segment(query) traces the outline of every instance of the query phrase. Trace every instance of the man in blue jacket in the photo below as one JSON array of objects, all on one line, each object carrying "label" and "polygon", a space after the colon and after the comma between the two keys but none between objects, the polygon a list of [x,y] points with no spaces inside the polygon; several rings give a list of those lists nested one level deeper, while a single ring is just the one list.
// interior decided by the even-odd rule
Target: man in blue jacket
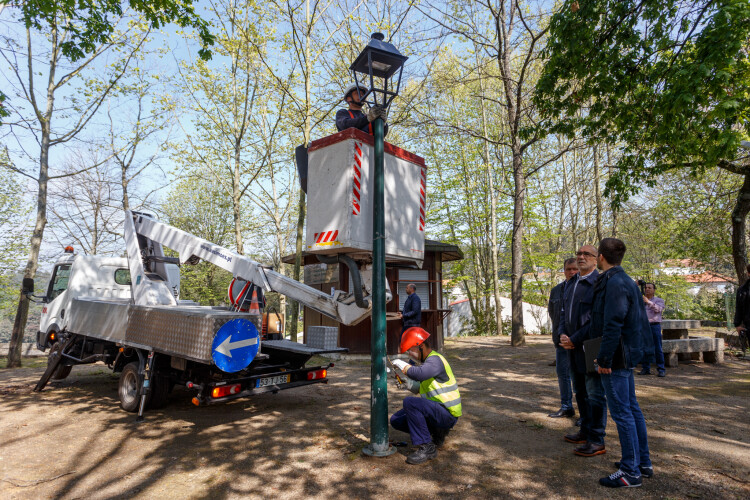
[{"label": "man in blue jacket", "polygon": [[594,284],[598,276],[596,268],[597,248],[590,245],[583,245],[576,254],[579,272],[565,287],[559,330],[560,334],[560,345],[568,351],[570,356],[571,376],[581,419],[581,427],[577,433],[564,435],[564,440],[571,443],[582,444],[573,451],[577,456],[592,457],[606,453],[605,442],[606,421],[607,417],[605,396],[599,375],[587,373],[583,346],[583,342],[589,339],[589,331]]},{"label": "man in blue jacket", "polygon": [[407,298],[404,304],[403,309],[399,316],[402,320],[403,325],[401,335],[409,328],[414,326],[418,328],[421,324],[421,299],[416,293],[416,284],[408,284],[406,287]]},{"label": "man in blue jacket", "polygon": [[[653,470],[649,453],[645,420],[637,401],[634,386],[633,368],[640,362],[653,363],[653,342],[643,301],[638,286],[624,271],[620,265],[626,250],[625,244],[620,239],[606,238],[599,243],[597,265],[602,272],[595,285],[590,330],[592,338],[602,337],[601,346],[596,359],[610,413],[617,426],[622,452],[621,461],[615,463],[619,471],[600,479],[600,484],[612,488],[641,486],[643,477],[653,477]],[[616,359],[625,366],[615,364]]]}]

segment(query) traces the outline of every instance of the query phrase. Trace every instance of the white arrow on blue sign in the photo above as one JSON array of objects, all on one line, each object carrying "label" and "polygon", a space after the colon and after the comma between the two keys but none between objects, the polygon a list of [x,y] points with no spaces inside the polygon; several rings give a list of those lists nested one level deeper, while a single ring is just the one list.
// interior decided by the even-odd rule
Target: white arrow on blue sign
[{"label": "white arrow on blue sign", "polygon": [[224,324],[215,335],[212,345],[212,358],[217,367],[225,372],[232,373],[237,372],[247,367],[258,353],[260,345],[258,330],[251,321],[243,319],[234,319]]}]

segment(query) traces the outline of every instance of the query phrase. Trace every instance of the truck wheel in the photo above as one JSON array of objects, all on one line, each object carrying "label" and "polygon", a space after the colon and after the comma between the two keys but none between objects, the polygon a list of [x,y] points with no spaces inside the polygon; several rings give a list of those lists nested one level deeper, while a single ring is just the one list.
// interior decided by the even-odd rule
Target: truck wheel
[{"label": "truck wheel", "polygon": [[168,395],[171,389],[171,385],[169,377],[157,374],[152,376],[151,383],[151,389],[149,407],[153,409],[160,409],[167,405]]},{"label": "truck wheel", "polygon": [[[52,374],[51,378],[55,380],[62,380],[66,378],[70,373],[72,369],[72,365],[65,365],[61,362]],[[48,366],[53,355],[60,352],[62,348],[62,342],[55,342],[51,348],[48,358]]]},{"label": "truck wheel", "polygon": [[138,410],[140,401],[140,390],[141,384],[138,372],[139,366],[139,362],[131,362],[124,367],[121,373],[119,381],[118,392],[122,409],[129,412],[135,412]]}]

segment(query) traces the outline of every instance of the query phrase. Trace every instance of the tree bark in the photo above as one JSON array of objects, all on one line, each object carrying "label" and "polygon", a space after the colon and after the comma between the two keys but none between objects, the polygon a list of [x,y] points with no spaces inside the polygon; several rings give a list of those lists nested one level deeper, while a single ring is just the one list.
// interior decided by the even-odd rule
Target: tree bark
[{"label": "tree bark", "polygon": [[512,298],[512,323],[511,346],[520,346],[525,344],[525,335],[523,319],[523,246],[524,224],[523,210],[526,190],[524,173],[522,169],[522,155],[519,140],[515,136],[513,146],[514,207],[513,218],[513,228],[511,249],[512,253],[512,272],[511,276]]},{"label": "tree bark", "polygon": [[593,149],[594,177],[596,211],[595,215],[596,221],[596,228],[597,242],[601,241],[603,236],[602,223],[602,213],[603,209],[602,204],[602,198],[600,184],[600,169],[598,149],[598,145],[594,144]]},{"label": "tree bark", "polygon": [[738,279],[738,283],[742,286],[748,278],[747,265],[746,222],[747,216],[750,211],[750,173],[744,175],[744,182],[738,193],[736,204],[732,212],[732,255]]}]

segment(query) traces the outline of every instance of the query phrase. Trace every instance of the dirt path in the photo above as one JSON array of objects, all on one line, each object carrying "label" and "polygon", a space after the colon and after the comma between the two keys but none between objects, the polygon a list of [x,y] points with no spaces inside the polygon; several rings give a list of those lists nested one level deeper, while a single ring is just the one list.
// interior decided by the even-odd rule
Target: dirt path
[{"label": "dirt path", "polygon": [[[621,457],[614,422],[608,422],[607,455],[591,458],[576,457],[561,435],[572,428],[572,420],[545,417],[559,406],[554,368],[547,365],[554,356],[549,337],[529,338],[526,348],[510,348],[507,338],[478,337],[447,341],[446,351],[461,385],[464,414],[437,459],[419,467],[404,464],[405,449],[387,458],[373,459],[360,454],[369,434],[369,363],[352,361],[339,363],[330,372],[332,383],[265,395],[220,406],[194,408],[187,391],[175,390],[166,409],[148,413],[145,425],[135,425],[134,416],[120,411],[117,400],[117,379],[102,366],[76,367],[68,380],[51,384],[40,394],[30,392],[42,371],[39,367],[0,371],[0,491],[2,498],[287,498],[632,498],[750,498],[750,361],[731,360],[722,365],[684,363],[665,378],[637,377],[637,391],[647,422],[656,476],[636,492],[604,490],[596,480],[614,471],[613,462]],[[389,386],[391,413],[399,408],[403,393]],[[408,440],[408,435],[391,431],[393,441]]]}]

